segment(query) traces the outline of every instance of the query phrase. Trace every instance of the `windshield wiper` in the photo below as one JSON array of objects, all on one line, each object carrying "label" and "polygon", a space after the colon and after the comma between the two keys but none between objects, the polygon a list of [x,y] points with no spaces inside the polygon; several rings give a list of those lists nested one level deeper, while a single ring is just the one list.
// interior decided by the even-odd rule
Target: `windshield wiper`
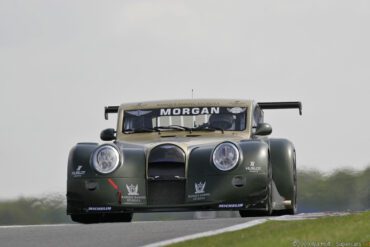
[{"label": "windshield wiper", "polygon": [[199,126],[195,128],[192,128],[193,131],[217,131],[217,130],[222,132],[223,135],[224,133],[224,129],[219,127],[217,127],[206,125],[201,125],[203,126]]},{"label": "windshield wiper", "polygon": [[173,130],[188,131],[192,132],[192,129],[184,126],[176,125],[170,125],[168,126],[158,126],[151,128],[144,128],[126,129],[125,128],[124,133],[128,134],[137,133],[144,133],[157,132],[159,133],[164,130]]},{"label": "windshield wiper", "polygon": [[159,130],[174,130],[189,131],[191,132],[192,130],[191,128],[179,125],[170,125],[168,126],[160,126],[154,127],[154,129]]},{"label": "windshield wiper", "polygon": [[137,133],[146,133],[155,132],[159,132],[161,131],[155,128],[137,128],[133,129],[129,128],[131,129],[126,129],[125,128],[124,133],[128,134]]}]

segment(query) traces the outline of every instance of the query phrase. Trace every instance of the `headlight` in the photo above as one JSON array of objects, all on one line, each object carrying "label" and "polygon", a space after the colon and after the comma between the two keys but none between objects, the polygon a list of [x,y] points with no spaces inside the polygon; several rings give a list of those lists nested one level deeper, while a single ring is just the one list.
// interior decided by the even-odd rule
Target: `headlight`
[{"label": "headlight", "polygon": [[103,174],[107,174],[112,172],[117,169],[120,163],[120,157],[119,153],[117,149],[110,145],[102,145],[95,150],[92,157],[92,165],[94,169],[98,172]]},{"label": "headlight", "polygon": [[213,154],[213,162],[218,169],[222,171],[228,171],[234,168],[237,164],[239,160],[239,151],[237,147],[234,144],[230,143],[223,143],[219,145],[218,145],[214,151]]}]

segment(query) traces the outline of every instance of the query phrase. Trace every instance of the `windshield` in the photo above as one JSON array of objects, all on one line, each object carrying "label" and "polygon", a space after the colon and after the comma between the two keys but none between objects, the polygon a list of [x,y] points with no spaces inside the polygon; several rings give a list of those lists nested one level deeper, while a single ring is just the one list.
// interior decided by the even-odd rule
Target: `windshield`
[{"label": "windshield", "polygon": [[200,130],[217,131],[243,131],[246,127],[246,118],[247,108],[235,107],[181,107],[179,108],[169,108],[128,110],[124,112],[124,117],[123,132],[127,134],[136,133],[173,130],[196,131]]}]

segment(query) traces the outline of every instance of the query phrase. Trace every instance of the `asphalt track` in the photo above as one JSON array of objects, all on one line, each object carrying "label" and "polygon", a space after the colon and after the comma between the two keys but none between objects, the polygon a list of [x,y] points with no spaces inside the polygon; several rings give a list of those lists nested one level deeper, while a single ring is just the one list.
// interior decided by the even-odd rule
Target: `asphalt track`
[{"label": "asphalt track", "polygon": [[95,224],[90,225],[72,224],[57,225],[23,226],[0,226],[0,247],[44,247],[57,246],[90,247],[94,246],[121,247],[130,247],[147,245],[161,241],[197,233],[223,228],[257,219],[258,218],[222,218],[220,219],[184,220],[168,221],[153,221],[125,223]]},{"label": "asphalt track", "polygon": [[0,226],[0,247],[50,247],[54,246],[89,247],[95,246],[110,247],[134,247],[148,245],[189,235],[202,233],[217,230],[223,228],[232,227],[245,223],[252,224],[264,221],[268,218],[271,220],[296,220],[333,215],[342,215],[347,213],[319,213],[315,214],[302,214],[294,216],[269,217],[249,218],[227,218],[188,220],[160,221],[146,221],[127,223],[94,224],[90,225],[74,224],[52,225],[14,226]]}]

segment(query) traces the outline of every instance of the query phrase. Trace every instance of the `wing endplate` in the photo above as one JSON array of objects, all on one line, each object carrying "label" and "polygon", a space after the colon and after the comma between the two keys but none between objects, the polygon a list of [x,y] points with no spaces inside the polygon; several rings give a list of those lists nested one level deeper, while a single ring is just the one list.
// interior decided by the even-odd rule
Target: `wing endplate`
[{"label": "wing endplate", "polygon": [[113,113],[118,113],[119,106],[106,106],[104,109],[104,116],[107,121],[108,119],[108,114]]},{"label": "wing endplate", "polygon": [[260,102],[256,104],[258,104],[262,110],[269,109],[299,109],[299,114],[302,115],[302,103],[300,102]]}]

